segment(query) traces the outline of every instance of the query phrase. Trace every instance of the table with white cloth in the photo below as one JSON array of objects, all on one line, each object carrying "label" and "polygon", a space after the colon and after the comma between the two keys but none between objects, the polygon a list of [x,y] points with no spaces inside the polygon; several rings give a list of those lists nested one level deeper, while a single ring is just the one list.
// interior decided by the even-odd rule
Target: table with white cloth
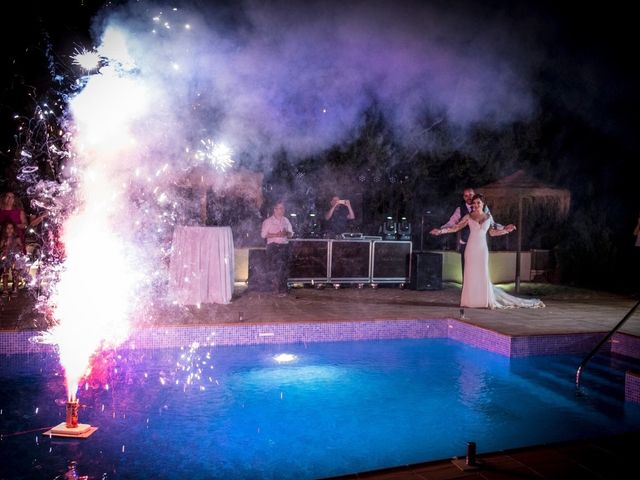
[{"label": "table with white cloth", "polygon": [[169,294],[173,302],[184,305],[196,305],[206,303],[214,303],[225,304],[229,303],[232,297],[234,284],[234,248],[231,227],[178,226],[174,231],[170,264]]}]

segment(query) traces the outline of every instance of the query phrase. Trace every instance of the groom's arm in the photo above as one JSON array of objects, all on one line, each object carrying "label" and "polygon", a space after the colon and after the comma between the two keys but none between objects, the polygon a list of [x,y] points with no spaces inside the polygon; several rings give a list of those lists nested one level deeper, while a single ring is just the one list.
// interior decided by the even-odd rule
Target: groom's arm
[{"label": "groom's arm", "polygon": [[462,216],[461,217],[460,207],[457,207],[447,222],[439,228],[449,228],[454,226],[461,220]]},{"label": "groom's arm", "polygon": [[461,217],[460,207],[457,207],[447,222],[439,228],[435,228],[430,231],[430,234],[435,235],[439,235],[439,231],[446,228],[450,228],[456,225],[460,221]]}]

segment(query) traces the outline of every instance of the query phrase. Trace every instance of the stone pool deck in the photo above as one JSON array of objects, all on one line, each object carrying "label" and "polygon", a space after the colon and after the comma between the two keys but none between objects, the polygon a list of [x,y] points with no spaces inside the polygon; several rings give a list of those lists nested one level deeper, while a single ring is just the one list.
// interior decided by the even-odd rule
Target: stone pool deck
[{"label": "stone pool deck", "polygon": [[[243,285],[237,285],[232,302],[226,305],[206,304],[198,306],[180,306],[164,305],[160,300],[158,306],[150,310],[140,322],[144,325],[211,325],[225,323],[321,322],[365,320],[460,319],[460,284],[446,283],[441,290],[417,291],[382,285],[378,289],[347,287],[338,289],[294,288],[289,295],[283,298],[270,293],[251,291]],[[520,309],[498,310],[466,309],[463,321],[510,336],[602,332],[609,332],[637,301],[638,297],[546,284],[525,284],[521,285],[520,295],[540,297],[548,307],[541,309]],[[1,301],[0,306],[0,330],[19,331],[46,328],[42,316],[32,310],[33,302],[30,296],[23,292],[17,298]],[[621,332],[640,337],[640,308],[622,327]],[[512,293],[513,285],[503,286]]]},{"label": "stone pool deck", "polygon": [[[570,480],[574,479],[587,480],[616,480],[630,478],[638,475],[631,473],[636,470],[632,461],[640,443],[640,433],[637,432],[583,441],[551,444],[484,454],[479,453],[477,457],[476,468],[463,470],[450,460],[443,460],[370,472],[340,476],[324,480],[354,480],[358,479],[377,480],[527,480]],[[464,452],[461,452],[460,461],[464,467]]]},{"label": "stone pool deck", "polygon": [[[237,285],[232,302],[226,305],[210,304],[186,306],[163,305],[149,311],[141,323],[148,325],[198,325],[234,323],[323,322],[358,320],[460,319],[460,284],[445,283],[442,290],[418,291],[389,286],[381,286],[377,289],[348,287],[338,289],[294,288],[288,296],[282,298],[270,293],[251,291],[243,285]],[[465,311],[464,321],[506,335],[533,335],[602,332],[609,332],[637,301],[638,297],[546,284],[525,284],[521,285],[520,295],[540,297],[548,306],[543,309],[484,310],[471,308]],[[0,302],[0,330],[20,331],[46,328],[42,316],[32,310],[33,302],[28,293],[22,292],[18,297]],[[640,337],[640,308],[622,327],[621,332]],[[513,285],[503,287],[512,293]]]}]

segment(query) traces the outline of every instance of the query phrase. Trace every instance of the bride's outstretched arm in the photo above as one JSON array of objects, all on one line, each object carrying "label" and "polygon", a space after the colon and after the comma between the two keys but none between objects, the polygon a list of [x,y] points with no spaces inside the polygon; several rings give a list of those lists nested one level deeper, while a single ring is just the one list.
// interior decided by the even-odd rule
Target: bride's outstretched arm
[{"label": "bride's outstretched arm", "polygon": [[465,227],[468,223],[469,215],[465,215],[458,223],[451,227],[447,227],[439,229],[435,229],[430,232],[433,235],[438,236],[443,234],[454,233],[460,230]]},{"label": "bride's outstretched arm", "polygon": [[508,234],[515,230],[516,230],[516,226],[512,224],[510,224],[505,226],[501,229],[493,228],[489,229],[489,235],[493,237],[498,236],[500,236]]}]

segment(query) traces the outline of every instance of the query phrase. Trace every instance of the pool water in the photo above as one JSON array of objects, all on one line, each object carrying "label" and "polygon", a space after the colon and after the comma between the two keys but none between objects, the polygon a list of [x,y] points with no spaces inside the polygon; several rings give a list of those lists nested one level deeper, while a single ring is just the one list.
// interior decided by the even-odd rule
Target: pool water
[{"label": "pool water", "polygon": [[[640,406],[624,402],[624,366],[614,364],[625,361],[599,354],[583,373],[581,392],[575,391],[574,376],[582,356],[545,356],[511,359],[446,339],[429,339],[249,346],[123,351],[102,366],[102,383],[96,382],[80,391],[80,422],[100,427],[88,440],[44,437],[44,429],[64,421],[64,382],[55,354],[0,356],[0,478],[53,478],[65,472],[68,461],[77,461],[77,473],[94,478],[129,478],[310,479],[464,455],[467,441],[476,441],[479,453],[549,442],[586,438],[637,430],[640,425]],[[273,356],[285,353],[296,357],[280,364]]]}]

